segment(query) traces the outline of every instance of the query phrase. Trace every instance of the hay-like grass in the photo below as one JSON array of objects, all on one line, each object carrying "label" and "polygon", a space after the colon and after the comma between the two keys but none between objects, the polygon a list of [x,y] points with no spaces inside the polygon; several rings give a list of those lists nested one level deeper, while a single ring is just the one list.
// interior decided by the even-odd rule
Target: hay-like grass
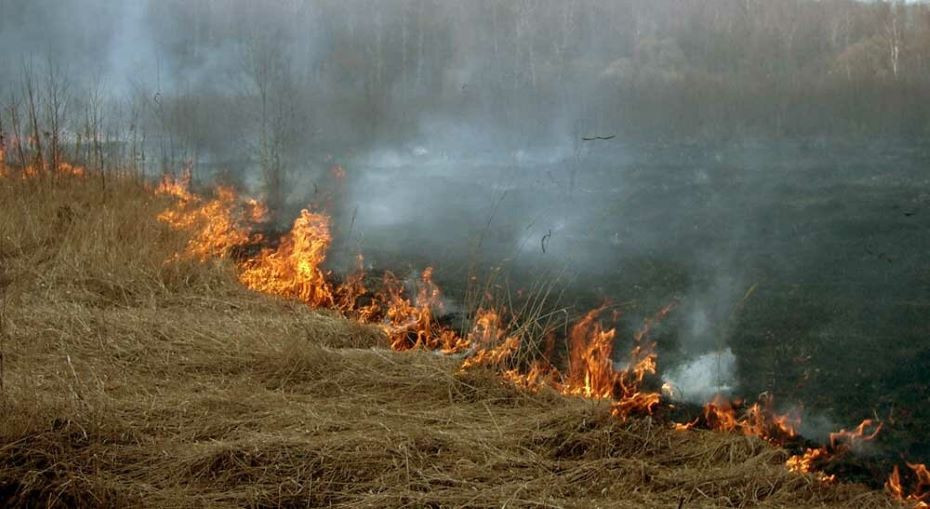
[{"label": "hay-like grass", "polygon": [[0,179],[0,285],[2,292],[3,385],[0,404],[0,503],[4,506],[112,507],[559,507],[674,508],[747,507],[896,507],[884,494],[853,485],[826,485],[783,469],[786,453],[757,439],[707,432],[676,432],[646,418],[622,423],[610,417],[607,404],[566,398],[550,392],[531,395],[510,387],[489,371],[459,372],[457,361],[426,352],[396,353],[385,350],[380,332],[327,313],[249,293],[238,285],[228,262],[167,261],[188,239],[153,219],[166,203],[132,179],[88,178]]}]

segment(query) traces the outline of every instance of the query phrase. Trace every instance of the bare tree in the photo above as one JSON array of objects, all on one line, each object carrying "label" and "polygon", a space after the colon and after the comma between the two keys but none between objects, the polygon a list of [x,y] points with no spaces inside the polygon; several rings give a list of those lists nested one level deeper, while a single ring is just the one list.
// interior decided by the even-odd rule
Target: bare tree
[{"label": "bare tree", "polygon": [[54,171],[58,168],[62,160],[62,145],[61,140],[68,102],[69,84],[66,72],[49,56],[47,61],[44,102],[46,134],[49,143],[47,162],[50,170]]},{"label": "bare tree", "polygon": [[284,49],[280,42],[264,34],[253,34],[246,47],[244,56],[245,72],[256,95],[258,120],[258,147],[259,163],[262,174],[266,201],[272,211],[277,211],[284,204],[286,197],[287,176],[289,169],[288,152],[293,147],[297,132],[296,113],[297,108],[295,79]]},{"label": "bare tree", "polygon": [[102,87],[99,80],[95,80],[94,84],[88,94],[84,114],[84,127],[83,132],[89,146],[89,160],[93,168],[99,171],[103,170],[103,149],[101,135],[103,119],[103,109],[104,95]]},{"label": "bare tree", "polygon": [[24,62],[23,67],[23,86],[31,133],[30,138],[30,145],[33,151],[33,159],[32,163],[35,171],[40,173],[45,171],[45,159],[43,153],[43,146],[39,122],[40,113],[39,108],[38,86],[33,71],[31,62]]},{"label": "bare tree", "polygon": [[20,169],[24,169],[27,163],[26,152],[23,143],[23,130],[21,126],[21,116],[19,110],[19,101],[12,92],[11,94],[8,107],[10,122],[10,127],[12,131],[12,147],[15,149]]}]

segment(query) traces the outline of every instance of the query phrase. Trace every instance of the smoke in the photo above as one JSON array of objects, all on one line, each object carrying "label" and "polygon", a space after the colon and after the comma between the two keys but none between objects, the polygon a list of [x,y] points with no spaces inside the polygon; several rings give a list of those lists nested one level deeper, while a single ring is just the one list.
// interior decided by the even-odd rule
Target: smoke
[{"label": "smoke", "polygon": [[[171,90],[171,84],[162,82],[162,62],[154,42],[154,35],[147,21],[147,2],[143,0],[128,0],[120,3],[122,9],[113,25],[113,35],[109,45],[106,73],[107,82],[112,84],[111,92],[118,97],[127,97],[132,83],[154,83],[155,90],[161,90],[164,85]],[[174,73],[169,69],[164,69],[165,80],[173,79]]]},{"label": "smoke", "polygon": [[671,396],[676,400],[699,404],[709,401],[716,395],[730,396],[736,386],[736,358],[729,347],[721,351],[703,354],[669,370],[663,376],[663,381],[671,386]]},{"label": "smoke", "polygon": [[698,404],[708,401],[716,395],[730,396],[738,387],[736,372],[737,359],[729,345],[730,335],[739,302],[739,292],[742,287],[742,279],[731,274],[721,274],[713,279],[709,287],[704,289],[692,289],[679,310],[681,318],[677,333],[684,361],[668,370],[663,377],[665,382],[671,385],[673,398]]}]

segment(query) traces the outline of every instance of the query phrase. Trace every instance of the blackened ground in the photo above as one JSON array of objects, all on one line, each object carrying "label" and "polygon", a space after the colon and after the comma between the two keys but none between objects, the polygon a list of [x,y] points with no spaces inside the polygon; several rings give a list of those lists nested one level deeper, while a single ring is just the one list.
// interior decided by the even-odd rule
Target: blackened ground
[{"label": "blackened ground", "polygon": [[[557,304],[579,312],[608,299],[624,312],[619,324],[618,353],[643,318],[674,299],[680,301],[678,310],[657,329],[660,369],[667,369],[698,353],[729,345],[737,357],[738,392],[751,398],[767,390],[785,407],[803,411],[809,436],[825,438],[826,433],[876,415],[887,423],[871,454],[930,462],[930,441],[924,431],[930,423],[930,384],[927,377],[930,353],[930,146],[915,141],[742,143],[725,145],[629,146],[614,140],[582,148],[567,157],[502,163],[411,159],[409,165],[386,168],[369,162],[348,164],[351,195],[344,207],[354,219],[352,225],[336,224],[335,269],[348,263],[345,254],[360,249],[371,264],[400,272],[431,265],[450,300],[462,302],[470,275],[484,276],[491,267],[501,267],[513,292],[531,287],[534,280],[559,277],[565,292]],[[696,326],[696,314],[704,314],[705,327]]]}]

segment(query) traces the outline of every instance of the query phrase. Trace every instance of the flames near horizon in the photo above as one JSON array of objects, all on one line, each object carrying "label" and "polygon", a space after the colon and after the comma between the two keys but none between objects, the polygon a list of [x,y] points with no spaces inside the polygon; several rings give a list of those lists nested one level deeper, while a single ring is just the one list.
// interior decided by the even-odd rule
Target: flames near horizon
[{"label": "flames near horizon", "polygon": [[[442,292],[433,280],[433,270],[427,267],[413,281],[405,281],[390,272],[384,273],[377,290],[370,289],[360,254],[357,269],[338,283],[322,267],[332,242],[329,215],[303,209],[286,235],[272,242],[260,233],[269,213],[262,201],[241,196],[232,187],[215,186],[211,198],[191,191],[189,172],[177,177],[166,175],[152,190],[172,201],[157,219],[192,236],[185,250],[174,257],[200,260],[233,259],[240,283],[255,291],[302,302],[313,308],[334,309],[347,317],[381,327],[393,351],[424,350],[463,355],[462,370],[484,367],[497,370],[502,378],[525,390],[537,391],[549,388],[567,396],[608,401],[613,415],[622,420],[634,415],[650,415],[666,401],[662,394],[675,388],[652,389],[658,365],[654,342],[649,339],[651,329],[675,308],[671,303],[646,320],[634,335],[626,366],[619,368],[613,359],[616,328],[605,328],[600,317],[607,307],[592,308],[570,327],[562,362],[555,362],[555,336],[549,333],[542,341],[527,334],[505,308],[486,305],[475,310],[469,328],[461,332],[439,321],[443,311]],[[691,422],[670,424],[676,429],[684,431],[699,427],[759,437],[780,446],[799,438],[800,416],[776,413],[771,396],[764,394],[753,404],[716,396],[704,406],[703,414]],[[868,418],[853,429],[830,433],[828,444],[809,448],[787,460],[786,467],[793,472],[813,474],[820,482],[835,482],[836,476],[822,471],[830,462],[860,448],[862,444],[876,438],[884,424]],[[920,509],[930,507],[930,474],[924,464],[906,463],[907,472],[895,466],[884,487],[893,497]],[[62,163],[56,169],[29,167],[18,170],[19,178],[34,178],[48,175],[76,179],[88,175],[83,167]],[[11,178],[17,174],[3,165],[0,177]],[[536,354],[528,357],[522,349],[528,344]],[[261,246],[250,254],[248,247]]]}]

